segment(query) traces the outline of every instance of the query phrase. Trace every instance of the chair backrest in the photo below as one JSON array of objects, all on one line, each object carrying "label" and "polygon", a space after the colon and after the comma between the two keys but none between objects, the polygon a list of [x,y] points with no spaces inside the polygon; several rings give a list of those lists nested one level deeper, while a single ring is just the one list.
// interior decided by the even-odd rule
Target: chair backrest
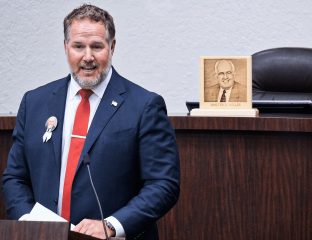
[{"label": "chair backrest", "polygon": [[312,48],[275,48],[258,52],[252,55],[252,68],[253,90],[253,100],[312,100]]}]

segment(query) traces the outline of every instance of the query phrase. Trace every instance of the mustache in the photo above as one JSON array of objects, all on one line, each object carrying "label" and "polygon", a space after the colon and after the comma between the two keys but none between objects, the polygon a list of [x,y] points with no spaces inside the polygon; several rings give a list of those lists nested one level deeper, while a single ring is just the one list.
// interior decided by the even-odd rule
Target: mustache
[{"label": "mustache", "polygon": [[81,68],[95,68],[99,66],[96,62],[83,62],[78,66]]}]

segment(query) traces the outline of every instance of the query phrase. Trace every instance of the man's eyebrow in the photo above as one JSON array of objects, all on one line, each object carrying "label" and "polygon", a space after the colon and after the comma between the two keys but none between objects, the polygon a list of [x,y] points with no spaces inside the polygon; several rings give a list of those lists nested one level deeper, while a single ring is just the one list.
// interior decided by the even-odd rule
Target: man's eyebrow
[{"label": "man's eyebrow", "polygon": [[82,44],[82,42],[80,41],[73,41],[73,44]]},{"label": "man's eyebrow", "polygon": [[104,43],[100,41],[95,41],[90,44],[91,45],[99,44],[104,45]]}]

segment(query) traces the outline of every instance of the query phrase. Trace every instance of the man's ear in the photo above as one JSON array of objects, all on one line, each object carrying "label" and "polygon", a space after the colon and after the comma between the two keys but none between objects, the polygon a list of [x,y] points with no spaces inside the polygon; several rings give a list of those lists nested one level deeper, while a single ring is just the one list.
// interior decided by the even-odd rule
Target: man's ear
[{"label": "man's ear", "polygon": [[111,44],[111,55],[113,56],[114,51],[116,43],[116,41],[114,38]]},{"label": "man's ear", "polygon": [[67,46],[66,40],[64,40],[64,48],[66,55],[68,51]]}]

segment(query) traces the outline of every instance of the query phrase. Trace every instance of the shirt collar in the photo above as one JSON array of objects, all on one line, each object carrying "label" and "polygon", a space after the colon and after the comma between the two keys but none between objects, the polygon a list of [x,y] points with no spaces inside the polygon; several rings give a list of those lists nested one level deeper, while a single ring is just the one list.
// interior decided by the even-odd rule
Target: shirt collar
[{"label": "shirt collar", "polygon": [[[105,79],[98,85],[94,88],[92,90],[97,97],[102,98],[102,97],[111,78],[112,74],[112,67],[111,67]],[[71,79],[69,85],[68,93],[69,99],[73,99],[81,88],[77,82],[76,82],[71,73]]]},{"label": "shirt collar", "polygon": [[233,87],[233,86],[227,89],[223,89],[225,88],[220,87],[220,91],[224,92],[223,91],[225,90],[227,92],[231,91]]}]

